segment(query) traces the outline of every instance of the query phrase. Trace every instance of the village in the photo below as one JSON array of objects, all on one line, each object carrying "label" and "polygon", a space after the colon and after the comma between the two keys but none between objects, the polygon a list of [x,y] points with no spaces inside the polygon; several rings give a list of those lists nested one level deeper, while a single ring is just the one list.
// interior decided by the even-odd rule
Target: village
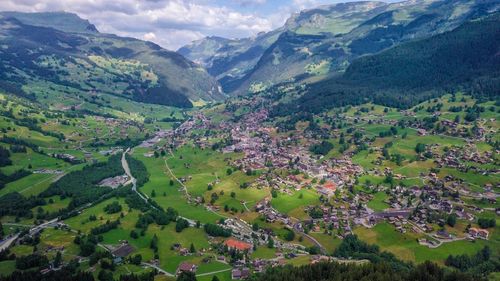
[{"label": "village", "polygon": [[[347,191],[352,190],[358,178],[364,175],[372,175],[405,180],[405,176],[396,173],[389,168],[369,170],[353,163],[349,153],[337,158],[322,159],[310,152],[309,147],[318,142],[308,134],[284,136],[276,133],[272,125],[265,126],[269,111],[262,109],[245,115],[236,122],[226,121],[215,123],[202,113],[198,113],[172,131],[159,131],[153,138],[143,142],[140,146],[168,150],[191,143],[203,149],[210,148],[219,150],[223,153],[242,153],[242,157],[232,161],[230,165],[244,171],[273,171],[277,170],[298,171],[294,173],[263,173],[249,184],[249,188],[269,188],[279,193],[292,194],[303,189],[314,189],[320,197],[321,205],[304,205],[303,210],[310,218],[300,219],[278,211],[272,206],[270,198],[257,203],[252,211],[256,212],[270,224],[277,223],[311,240],[322,254],[328,254],[322,244],[308,234],[320,233],[341,238],[353,233],[353,229],[359,227],[372,228],[382,222],[390,223],[400,233],[412,232],[419,236],[418,243],[430,248],[436,248],[445,243],[462,240],[490,239],[488,230],[469,226],[462,232],[450,234],[443,226],[450,224],[451,217],[473,223],[482,209],[462,201],[461,196],[495,203],[498,196],[491,185],[485,186],[487,193],[475,192],[461,180],[450,175],[442,179],[432,172],[419,175],[424,185],[405,187],[397,185],[386,187],[370,185],[369,190],[387,193],[387,209],[375,211],[367,206],[374,195],[359,192],[353,196],[343,196]],[[452,148],[440,154],[437,145],[425,147],[438,167],[449,167],[464,171],[472,170],[484,174],[497,174],[498,170],[484,169],[462,163],[467,162],[483,165],[494,162],[492,152],[479,153],[472,141],[463,149]],[[224,227],[233,230],[233,237],[223,242],[229,249],[233,248],[241,252],[250,253],[255,247],[265,245],[276,234],[266,229],[252,230],[250,225],[237,218],[225,220]],[[303,246],[284,242],[274,238],[274,247],[278,250],[276,258],[268,260],[258,259],[249,260],[246,255],[233,262],[232,278],[236,280],[247,278],[253,272],[261,272],[265,266],[279,265],[285,252],[297,255],[307,255],[307,249]],[[224,140],[222,145],[214,146],[213,140],[208,135],[202,136],[192,132],[204,130],[217,131],[217,137]],[[177,271],[196,272],[196,265],[182,263]],[[326,258],[321,255],[312,255],[310,263]],[[380,119],[379,124],[398,125],[395,121],[386,122]],[[217,211],[220,207],[207,204],[208,209]],[[427,134],[425,130],[417,128],[419,136]],[[156,146],[164,139],[169,141],[161,147]],[[153,152],[144,155],[153,157]],[[224,257],[220,255],[219,260],[224,261]],[[361,117],[353,122],[361,122]],[[194,200],[199,205],[201,200]]]}]

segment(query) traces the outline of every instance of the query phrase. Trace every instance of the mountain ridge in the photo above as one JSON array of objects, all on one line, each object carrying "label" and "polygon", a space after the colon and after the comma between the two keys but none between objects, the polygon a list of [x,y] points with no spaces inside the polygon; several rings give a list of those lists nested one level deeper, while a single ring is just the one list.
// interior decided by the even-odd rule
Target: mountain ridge
[{"label": "mountain ridge", "polygon": [[450,92],[465,91],[477,97],[493,98],[498,96],[500,68],[500,12],[481,19],[468,21],[454,30],[423,39],[404,43],[376,54],[363,56],[353,61],[344,74],[336,76],[311,84],[302,96],[289,103],[282,103],[275,108],[275,114],[280,115],[296,112],[317,112],[337,106],[354,105],[370,102],[387,106],[406,108],[434,97],[438,97]]},{"label": "mountain ridge", "polygon": [[[258,45],[250,38],[232,40],[224,46],[198,56],[189,52],[190,45],[183,47],[181,53],[192,60],[201,61],[208,71],[218,79],[225,91],[234,94],[243,94],[254,92],[278,83],[289,81],[297,81],[307,77],[320,76],[343,72],[354,58],[367,54],[376,53],[404,42],[427,37],[454,29],[467,20],[476,17],[480,17],[499,10],[500,5],[497,1],[489,0],[485,1],[471,0],[447,1],[438,0],[432,1],[416,0],[393,3],[369,1],[344,3],[322,6],[302,11],[290,17],[283,27],[256,37],[268,39],[267,44]],[[290,41],[289,46],[295,45],[296,52],[284,57],[278,46],[288,45],[283,39],[297,40],[308,34],[325,36],[320,42],[298,44]],[[200,47],[207,42],[202,40],[195,43],[190,48]],[[252,59],[244,59],[249,50],[253,51]],[[279,36],[286,32],[293,32],[284,37]],[[278,40],[283,40],[278,44],[273,44]],[[304,52],[309,55],[305,56],[299,52]],[[291,34],[296,34],[296,38],[292,38]],[[219,65],[227,66],[220,69]]]},{"label": "mountain ridge", "polygon": [[[37,13],[31,19],[31,14],[15,13],[4,13],[0,19],[2,23],[0,32],[3,36],[0,42],[7,47],[0,51],[0,56],[7,64],[2,66],[2,78],[22,86],[30,94],[35,93],[28,88],[43,81],[69,87],[77,95],[96,90],[104,93],[116,95],[142,102],[185,107],[192,107],[192,102],[221,100],[224,96],[217,82],[203,69],[176,52],[168,51],[151,42],[109,34],[101,33],[92,28],[86,28],[88,21],[81,19],[74,14],[62,13]],[[73,24],[66,28],[69,32],[50,27],[57,24],[63,19],[53,16],[47,21],[47,15],[58,15],[65,19],[69,17],[74,19]],[[106,73],[110,80],[100,77],[100,73]],[[37,25],[25,24],[35,21]],[[107,86],[112,82],[116,84],[112,87]],[[64,71],[55,72],[56,68]]]}]

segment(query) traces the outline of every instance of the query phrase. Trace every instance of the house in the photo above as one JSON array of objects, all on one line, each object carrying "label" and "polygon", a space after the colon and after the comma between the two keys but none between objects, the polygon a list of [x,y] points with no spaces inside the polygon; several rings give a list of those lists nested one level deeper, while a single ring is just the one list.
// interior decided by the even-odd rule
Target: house
[{"label": "house", "polygon": [[489,233],[489,231],[485,229],[480,229],[479,228],[478,233],[477,235],[482,238],[484,239],[488,239]]},{"label": "house", "polygon": [[227,247],[231,249],[235,249],[241,251],[249,250],[252,249],[252,245],[249,243],[248,243],[231,238],[227,240],[224,243]]},{"label": "house", "polygon": [[451,236],[446,230],[442,229],[443,230],[439,230],[436,232],[436,236],[440,237],[441,238],[450,239],[451,237]]},{"label": "house", "polygon": [[476,237],[478,232],[478,229],[476,228],[470,228],[468,232],[471,237]]},{"label": "house", "polygon": [[250,271],[248,268],[244,268],[240,269],[238,268],[236,268],[232,270],[231,276],[233,280],[238,280],[247,279],[250,275]]},{"label": "house", "polygon": [[197,266],[193,264],[186,262],[182,262],[177,269],[176,274],[177,275],[178,275],[183,272],[188,272],[195,273],[197,269]]},{"label": "house", "polygon": [[488,239],[489,235],[489,231],[485,229],[470,228],[468,234],[473,238],[477,238]]},{"label": "house", "polygon": [[328,190],[335,191],[337,187],[335,183],[331,181],[327,181],[323,186],[323,188],[327,189]]},{"label": "house", "polygon": [[113,251],[112,252],[113,256],[122,258],[127,256],[132,253],[135,249],[130,245],[127,243],[122,243],[121,246],[120,246]]}]

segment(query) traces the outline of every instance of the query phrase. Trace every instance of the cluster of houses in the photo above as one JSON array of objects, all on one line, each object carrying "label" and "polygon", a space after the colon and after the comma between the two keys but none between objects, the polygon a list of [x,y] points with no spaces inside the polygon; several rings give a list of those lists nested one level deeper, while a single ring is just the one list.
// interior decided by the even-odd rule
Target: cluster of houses
[{"label": "cluster of houses", "polygon": [[489,231],[485,229],[471,228],[473,227],[470,227],[468,233],[470,238],[474,239],[478,238],[481,239],[485,239],[487,240],[489,236]]},{"label": "cluster of houses", "polygon": [[[270,187],[287,193],[304,188],[314,188],[322,197],[331,198],[336,192],[355,185],[355,179],[368,172],[380,177],[392,175],[394,179],[405,179],[403,175],[396,174],[388,168],[384,170],[365,171],[361,166],[352,163],[349,152],[343,158],[320,161],[320,157],[312,156],[309,147],[317,141],[307,135],[292,135],[285,137],[275,133],[275,129],[264,125],[268,115],[267,110],[263,109],[245,115],[230,122],[226,120],[214,125],[207,117],[200,113],[195,115],[174,130],[159,132],[154,138],[142,143],[148,147],[155,147],[163,137],[171,140],[170,145],[178,146],[187,142],[197,129],[216,129],[229,141],[221,149],[223,153],[241,152],[244,156],[231,162],[232,166],[240,167],[244,170],[264,169],[270,167],[301,172],[284,175],[274,174],[272,178],[261,175],[252,185],[258,187]],[[382,212],[375,212],[366,206],[373,196],[366,194],[358,194],[351,198],[335,198],[319,206],[306,206],[304,212],[320,210],[321,216],[299,221],[279,212],[272,207],[268,199],[256,204],[255,209],[268,223],[278,223],[300,233],[324,231],[329,234],[337,233],[342,236],[352,233],[353,225],[362,225],[369,228],[382,221],[386,221],[394,226],[397,231],[404,233],[409,230],[418,233],[431,233],[437,240],[422,238],[422,243],[437,247],[443,239],[453,239],[452,235],[443,230],[434,232],[433,223],[444,224],[443,215],[455,215],[460,219],[474,221],[473,212],[477,211],[460,200],[460,195],[469,191],[461,181],[448,176],[441,180],[436,173],[419,175],[425,183],[423,187],[416,186],[410,187],[395,186],[386,189],[388,196],[387,203],[390,207]],[[464,148],[449,148],[443,155],[436,145],[428,145],[426,149],[430,152],[438,167],[452,167],[460,170],[471,169],[470,165],[462,164],[466,161],[484,165],[493,161],[493,152],[479,153],[473,145],[469,144]],[[228,219],[225,227],[232,228],[234,237],[223,242],[229,248],[244,252],[251,252],[256,241],[255,232],[247,225],[235,219]],[[252,264],[244,263],[236,264],[232,271],[232,278],[236,280],[245,279],[250,275],[251,268],[256,272],[275,262],[274,258],[266,261],[255,259]],[[469,239],[487,239],[489,234],[486,229],[468,228]],[[196,272],[196,264],[182,263],[176,272]],[[196,144],[205,148],[211,144],[207,137],[196,136]],[[262,245],[270,234],[265,229],[261,229],[257,243]],[[396,121],[380,119],[372,122],[394,126]],[[425,127],[421,126],[417,129],[420,135],[429,134]],[[282,250],[287,245],[278,241],[278,245]],[[208,204],[207,208],[217,208]],[[480,172],[498,172],[476,170]],[[494,185],[489,190],[493,192]]]},{"label": "cluster of houses", "polygon": [[438,167],[448,167],[457,169],[463,172],[473,171],[480,174],[491,174],[499,171],[496,169],[492,170],[481,168],[478,166],[467,164],[468,163],[477,163],[478,165],[482,165],[486,164],[493,163],[494,159],[492,151],[487,151],[483,153],[478,152],[476,147],[472,144],[467,144],[462,148],[458,148],[454,147],[450,148],[443,154],[435,153],[433,154],[434,160]]},{"label": "cluster of houses", "polygon": [[70,154],[66,153],[55,153],[51,155],[51,156],[55,158],[60,159],[69,163],[73,164],[77,164],[81,163],[81,160],[74,156]]}]

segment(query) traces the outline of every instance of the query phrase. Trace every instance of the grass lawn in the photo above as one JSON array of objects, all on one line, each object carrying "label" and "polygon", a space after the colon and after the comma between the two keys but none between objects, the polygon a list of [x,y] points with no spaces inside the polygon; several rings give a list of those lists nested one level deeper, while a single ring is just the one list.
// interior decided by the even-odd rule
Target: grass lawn
[{"label": "grass lawn", "polygon": [[26,153],[12,153],[10,157],[9,157],[12,161],[13,165],[7,166],[1,168],[2,172],[9,175],[18,170],[23,169],[29,170],[29,165],[32,166],[31,170],[35,170],[40,168],[53,169],[60,169],[70,165],[63,161],[41,154],[37,153],[32,150],[28,148]]},{"label": "grass lawn", "polygon": [[302,208],[309,205],[314,205],[319,204],[319,196],[316,191],[307,189],[302,189],[302,190],[295,192],[291,195],[280,193],[278,194],[277,198],[273,198],[271,201],[272,206],[282,213],[287,214],[298,208],[304,209]]},{"label": "grass lawn", "polygon": [[[184,229],[180,234],[175,231],[175,223],[171,223],[166,226],[150,225],[144,236],[140,236],[136,239],[132,239],[129,235],[131,230],[135,228],[135,224],[137,216],[136,212],[132,212],[126,216],[119,228],[111,230],[103,235],[104,239],[103,244],[116,245],[121,240],[126,239],[137,250],[132,254],[141,254],[145,262],[153,258],[153,252],[149,247],[152,238],[155,234],[159,239],[158,246],[159,250],[160,266],[169,272],[173,273],[181,261],[189,261],[197,264],[201,263],[201,258],[197,256],[181,256],[170,248],[174,243],[178,243],[185,248],[189,248],[192,242],[197,251],[210,248],[205,232],[201,229],[191,228]],[[131,219],[127,219],[130,215]]]},{"label": "grass lawn", "polygon": [[414,233],[410,233],[402,234],[396,231],[394,227],[387,223],[380,223],[371,229],[360,227],[354,230],[355,234],[361,239],[371,244],[375,244],[379,245],[381,249],[391,252],[401,259],[419,263],[424,261],[429,260],[441,263],[451,254],[455,255],[464,254],[474,254],[486,245],[489,245],[493,250],[498,248],[498,243],[493,243],[481,240],[475,242],[461,241],[446,243],[435,249],[431,249],[425,246],[419,245],[417,241],[418,235]]},{"label": "grass lawn", "polygon": [[388,195],[384,192],[380,191],[380,192],[375,193],[373,199],[368,202],[367,206],[375,211],[382,211],[385,209],[390,207],[389,204],[388,204],[384,202],[388,197]]},{"label": "grass lawn", "polygon": [[15,245],[10,248],[10,252],[15,254],[17,256],[23,256],[28,255],[33,253],[33,246],[27,245]]},{"label": "grass lawn", "polygon": [[198,276],[195,278],[199,281],[210,281],[212,280],[214,276],[216,276],[218,277],[220,281],[230,281],[232,280],[231,275],[231,270],[223,272],[220,273],[207,275],[202,276]]},{"label": "grass lawn", "polygon": [[[76,236],[75,233],[59,229],[47,228],[42,232],[40,237],[41,241],[39,245],[39,249],[45,249],[51,247],[64,247],[64,252],[63,258],[68,261],[74,258],[78,255],[79,251],[79,247],[75,244],[73,242]],[[55,255],[55,253],[52,254]]]},{"label": "grass lawn", "polygon": [[[47,203],[48,204],[40,207],[46,212],[55,212],[65,208],[70,204],[71,198],[68,197],[62,200],[60,196],[52,196],[52,197],[46,199],[47,202],[51,199],[53,200],[53,203]],[[35,213],[36,207],[32,209]]]},{"label": "grass lawn", "polygon": [[266,259],[271,259],[275,257],[276,249],[274,248],[269,248],[266,246],[259,246],[256,251],[254,251],[251,255],[252,258],[257,259],[255,258]]},{"label": "grass lawn", "polygon": [[169,183],[171,176],[166,169],[165,162],[162,158],[147,158],[142,155],[148,150],[142,149],[136,149],[134,155],[135,158],[142,161],[145,165],[150,175],[149,182],[139,189],[144,193],[150,195],[154,189],[157,195],[154,199],[158,204],[164,208],[171,207],[175,209],[183,216],[191,219],[198,220],[204,223],[209,222],[214,222],[222,217],[207,210],[202,206],[197,206],[187,203],[187,199],[182,191],[179,190],[180,186],[176,181],[172,187]]},{"label": "grass lawn", "polygon": [[225,263],[220,262],[216,261],[211,261],[207,263],[200,263],[197,271],[196,274],[200,274],[213,272],[223,270],[232,268],[231,267],[231,266]]},{"label": "grass lawn", "polygon": [[311,260],[309,255],[302,255],[304,256],[299,256],[292,259],[286,259],[287,263],[296,266],[309,265]]},{"label": "grass lawn", "polygon": [[151,271],[151,269],[150,268],[146,268],[139,266],[127,263],[128,264],[124,264],[118,265],[113,273],[113,276],[117,279],[122,275],[127,275],[132,273],[137,274],[142,274]]},{"label": "grass lawn", "polygon": [[0,276],[5,276],[9,275],[13,272],[15,271],[15,260],[8,260],[6,261],[1,261],[0,264]]},{"label": "grass lawn", "polygon": [[320,233],[316,232],[310,232],[309,235],[316,239],[322,246],[324,246],[329,254],[333,253],[333,252],[339,245],[343,241],[335,236],[332,236],[325,234],[321,232]]},{"label": "grass lawn", "polygon": [[[104,223],[108,220],[110,221],[114,221],[120,217],[120,213],[108,214],[104,211],[105,206],[115,201],[118,201],[122,207],[122,211],[126,216],[128,212],[128,204],[124,203],[124,199],[120,198],[120,199],[111,198],[95,205],[89,208],[84,210],[80,215],[65,220],[65,223],[69,225],[73,229],[82,231],[84,233],[89,233],[91,229],[96,227]],[[90,221],[89,217],[93,215],[98,219],[94,221]],[[130,218],[127,216],[121,220],[122,222],[128,218]],[[139,211],[133,211],[136,213]]]},{"label": "grass lawn", "polygon": [[[43,191],[54,181],[58,179],[62,175],[44,174],[32,174],[16,181],[8,183],[4,188],[0,190],[0,196],[4,195],[11,192],[18,192],[25,196],[37,195]],[[63,170],[66,172],[74,171],[82,168],[87,164],[77,164],[79,165],[68,166],[64,166]]]}]

